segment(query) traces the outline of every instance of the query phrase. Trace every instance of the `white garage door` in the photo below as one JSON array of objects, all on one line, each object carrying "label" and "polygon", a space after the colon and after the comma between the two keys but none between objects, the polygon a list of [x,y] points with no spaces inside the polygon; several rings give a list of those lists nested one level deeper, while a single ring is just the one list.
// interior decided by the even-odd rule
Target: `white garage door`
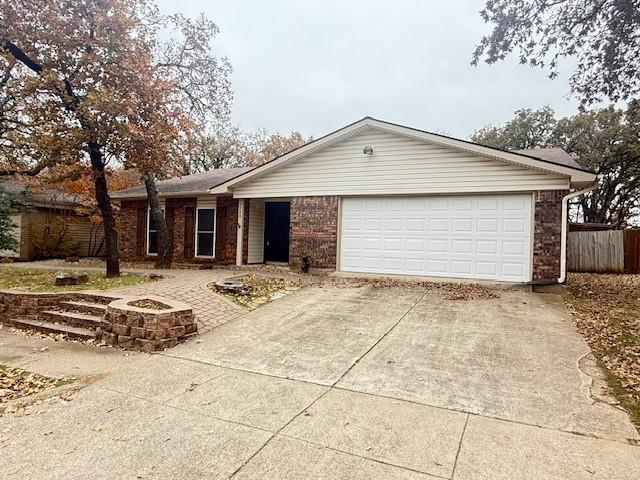
[{"label": "white garage door", "polygon": [[340,251],[340,267],[342,271],[482,279],[519,282],[530,281],[531,251],[531,194],[518,195],[480,195],[456,196],[344,198],[342,204]]}]

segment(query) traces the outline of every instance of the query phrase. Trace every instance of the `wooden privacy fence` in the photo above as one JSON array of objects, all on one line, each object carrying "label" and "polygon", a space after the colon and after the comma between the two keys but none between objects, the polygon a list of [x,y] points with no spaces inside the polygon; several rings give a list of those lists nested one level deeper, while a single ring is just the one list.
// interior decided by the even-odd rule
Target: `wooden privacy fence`
[{"label": "wooden privacy fence", "polygon": [[640,230],[612,230],[608,231],[583,231],[569,232],[567,240],[567,267],[569,271],[580,272],[595,272],[640,273]]}]

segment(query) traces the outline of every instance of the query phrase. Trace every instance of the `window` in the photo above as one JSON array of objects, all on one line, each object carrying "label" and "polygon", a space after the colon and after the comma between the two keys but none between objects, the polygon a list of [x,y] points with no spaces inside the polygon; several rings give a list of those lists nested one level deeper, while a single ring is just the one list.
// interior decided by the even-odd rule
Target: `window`
[{"label": "window", "polygon": [[[154,220],[150,212],[150,207],[148,210],[148,216],[147,223],[148,227],[147,240],[147,255],[158,255],[158,245],[157,228]],[[162,211],[164,217],[165,211],[163,208]]]},{"label": "window", "polygon": [[197,215],[196,242],[196,256],[201,257],[209,257],[213,259],[215,250],[215,209],[209,208],[197,208]]}]

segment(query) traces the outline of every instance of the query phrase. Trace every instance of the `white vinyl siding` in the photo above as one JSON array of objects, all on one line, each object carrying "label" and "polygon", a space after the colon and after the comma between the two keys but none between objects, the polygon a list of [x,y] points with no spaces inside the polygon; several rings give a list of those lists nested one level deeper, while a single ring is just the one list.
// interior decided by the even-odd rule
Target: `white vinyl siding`
[{"label": "white vinyl siding", "polygon": [[532,194],[514,195],[477,195],[455,196],[346,198],[341,202],[340,267],[342,271],[478,279],[517,282],[529,282],[531,277],[532,213]]},{"label": "white vinyl siding", "polygon": [[[355,136],[315,153],[287,164],[233,187],[234,197],[239,198],[333,195],[377,195],[467,193],[523,191],[569,188],[569,178],[562,176],[510,164],[503,161],[461,151],[396,134],[373,129]],[[362,150],[365,145],[374,146],[373,156],[363,155]]]},{"label": "white vinyl siding", "polygon": [[212,195],[207,195],[209,196],[203,196],[197,197],[197,207],[200,208],[210,208],[215,209],[216,207],[216,196]]},{"label": "white vinyl siding", "polygon": [[248,263],[262,263],[264,260],[264,201],[259,199],[251,199],[249,205],[249,221],[248,244]]}]

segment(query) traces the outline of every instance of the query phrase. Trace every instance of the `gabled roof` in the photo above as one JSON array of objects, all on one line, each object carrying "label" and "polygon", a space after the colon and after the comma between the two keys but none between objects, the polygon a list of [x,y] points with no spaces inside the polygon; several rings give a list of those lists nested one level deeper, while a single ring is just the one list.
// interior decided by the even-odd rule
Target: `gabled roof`
[{"label": "gabled roof", "polygon": [[580,185],[591,185],[595,180],[597,175],[580,167],[577,163],[571,164],[564,159],[560,161],[557,157],[550,161],[550,155],[544,155],[538,152],[533,155],[522,151],[514,152],[481,145],[475,143],[425,131],[376,119],[371,117],[364,118],[295,149],[262,165],[252,169],[211,189],[211,193],[226,193],[236,185],[243,183],[299,159],[371,129],[376,129],[452,148],[461,151],[500,160],[506,163],[568,177],[573,184]]},{"label": "gabled roof", "polygon": [[[252,169],[250,168],[230,168],[228,169],[216,169],[206,172],[168,179],[156,182],[160,197],[181,196],[188,196],[200,194],[207,194],[210,189]],[[135,199],[147,197],[146,189],[144,185],[139,185],[130,188],[112,193],[111,197],[116,200],[123,199]]]}]

